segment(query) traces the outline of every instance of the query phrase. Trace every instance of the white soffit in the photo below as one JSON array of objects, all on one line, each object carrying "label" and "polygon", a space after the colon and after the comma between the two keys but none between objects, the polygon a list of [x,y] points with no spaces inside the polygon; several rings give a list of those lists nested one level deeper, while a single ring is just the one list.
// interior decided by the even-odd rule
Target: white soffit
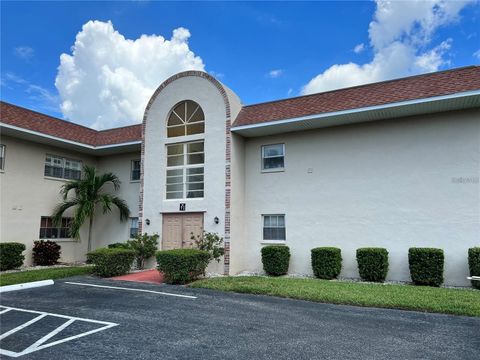
[{"label": "white soffit", "polygon": [[306,116],[302,117],[278,120],[255,124],[232,127],[231,131],[246,137],[255,137],[327,127],[388,119],[417,115],[449,111],[480,107],[480,90],[471,91],[448,95],[387,104],[378,106],[374,106]]}]

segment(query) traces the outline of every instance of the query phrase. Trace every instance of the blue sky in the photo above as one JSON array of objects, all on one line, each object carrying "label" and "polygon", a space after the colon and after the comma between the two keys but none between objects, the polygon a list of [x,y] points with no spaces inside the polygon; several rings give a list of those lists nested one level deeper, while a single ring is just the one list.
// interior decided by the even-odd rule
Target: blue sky
[{"label": "blue sky", "polygon": [[[239,3],[205,2],[155,2],[151,1],[115,2],[1,2],[1,98],[6,101],[97,128],[125,125],[139,121],[144,104],[152,90],[171,73],[192,67],[210,72],[235,91],[245,104],[255,103],[413,74],[480,63],[480,6],[478,2],[452,4],[441,0],[436,0],[430,5],[406,2],[398,6],[372,2],[247,2]],[[134,46],[132,42],[140,38],[143,34],[161,36],[177,45],[172,46],[153,36]],[[75,45],[76,35],[83,33],[80,43]],[[67,55],[59,70],[61,53]],[[172,31],[180,28],[189,29],[179,31],[172,39]],[[78,53],[71,56],[74,44]],[[82,29],[90,20],[98,20]],[[145,56],[149,50],[156,56]],[[133,41],[127,43],[121,36]]]}]

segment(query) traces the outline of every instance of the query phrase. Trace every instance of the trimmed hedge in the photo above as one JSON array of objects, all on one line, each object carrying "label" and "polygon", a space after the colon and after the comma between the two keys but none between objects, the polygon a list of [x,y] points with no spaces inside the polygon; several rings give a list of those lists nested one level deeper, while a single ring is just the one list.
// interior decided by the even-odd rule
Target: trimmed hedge
[{"label": "trimmed hedge", "polygon": [[15,242],[8,242],[4,243],[0,243],[0,271],[10,270],[22,266],[25,256],[21,254],[26,248],[24,244]]},{"label": "trimmed hedge", "polygon": [[388,251],[384,248],[359,248],[356,252],[356,256],[357,260],[359,273],[362,280],[366,281],[375,282],[384,282],[386,278],[388,271],[389,264],[388,261]]},{"label": "trimmed hedge", "polygon": [[126,274],[130,270],[135,258],[135,251],[129,249],[113,248],[100,248],[87,254],[87,262],[94,264],[93,273],[102,277],[111,277]]},{"label": "trimmed hedge", "polygon": [[[470,273],[470,276],[480,276],[480,247],[473,247],[468,250],[468,261]],[[473,287],[480,290],[480,281],[476,280],[472,280],[471,282]]]},{"label": "trimmed hedge", "polygon": [[59,244],[53,241],[47,240],[41,240],[37,241],[34,241],[34,245],[32,251],[34,265],[46,266],[58,264],[57,263],[60,257],[61,252],[61,248]]},{"label": "trimmed hedge", "polygon": [[130,249],[130,245],[128,243],[124,243],[116,242],[118,243],[114,243],[107,245],[107,248],[112,249]]},{"label": "trimmed hedge", "polygon": [[342,264],[341,249],[334,247],[319,247],[311,250],[311,260],[313,272],[316,277],[323,279],[332,279],[337,278],[341,271]]},{"label": "trimmed hedge", "polygon": [[206,251],[195,249],[175,249],[173,250],[166,250],[156,252],[157,265],[158,263],[157,269],[164,274],[164,279],[166,283],[173,284],[184,284],[194,280],[205,273],[205,270],[210,261],[210,253]]},{"label": "trimmed hedge", "polygon": [[444,253],[442,249],[434,248],[410,248],[408,254],[410,274],[413,283],[417,285],[440,286],[443,282],[444,260]]},{"label": "trimmed hedge", "polygon": [[278,276],[287,274],[289,266],[290,254],[289,246],[275,245],[270,246],[266,246],[261,249],[261,253],[263,268],[265,272],[269,275],[274,276]]}]

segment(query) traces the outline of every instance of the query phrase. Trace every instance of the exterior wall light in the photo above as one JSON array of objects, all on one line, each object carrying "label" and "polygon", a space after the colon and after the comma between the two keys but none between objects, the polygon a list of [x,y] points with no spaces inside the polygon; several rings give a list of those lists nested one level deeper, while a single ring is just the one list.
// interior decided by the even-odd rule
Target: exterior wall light
[{"label": "exterior wall light", "polygon": [[147,224],[145,225],[150,225],[150,219],[146,219],[145,223]]},{"label": "exterior wall light", "polygon": [[219,218],[216,216],[214,219],[214,223],[217,224],[219,224]]}]

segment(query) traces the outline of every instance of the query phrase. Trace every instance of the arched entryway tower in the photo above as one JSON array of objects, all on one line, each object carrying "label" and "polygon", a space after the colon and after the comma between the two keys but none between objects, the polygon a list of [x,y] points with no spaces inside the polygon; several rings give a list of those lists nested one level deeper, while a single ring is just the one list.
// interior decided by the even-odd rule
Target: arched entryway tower
[{"label": "arched entryway tower", "polygon": [[142,137],[140,206],[139,212],[141,231],[160,234],[160,248],[167,249],[189,246],[191,232],[199,234],[202,230],[220,233],[225,239],[225,252],[224,263],[209,270],[228,274],[230,269],[231,213],[231,162],[232,140],[230,131],[231,123],[238,113],[241,107],[239,99],[233,92],[207,73],[199,71],[186,71],[172,76],[159,86],[149,101],[144,114]]}]

